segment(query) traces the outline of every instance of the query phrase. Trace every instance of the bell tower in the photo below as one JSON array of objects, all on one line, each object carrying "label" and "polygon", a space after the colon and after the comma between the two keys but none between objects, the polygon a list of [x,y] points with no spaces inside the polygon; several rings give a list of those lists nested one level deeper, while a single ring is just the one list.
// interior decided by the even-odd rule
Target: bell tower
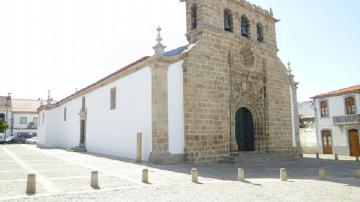
[{"label": "bell tower", "polygon": [[275,23],[280,21],[273,17],[272,9],[268,10],[264,9],[259,6],[252,4],[245,0],[179,0],[186,3],[186,22],[187,29],[186,36],[189,43],[194,43],[201,39],[204,34],[208,34],[210,32],[218,32],[217,37],[221,37],[221,34],[226,33],[232,33],[233,37],[238,37],[245,36],[246,39],[256,42],[263,42],[263,44],[273,46],[276,50],[276,42]]},{"label": "bell tower", "polygon": [[271,9],[267,10],[243,0],[180,0],[186,3],[187,32],[186,36],[190,44],[195,44],[191,49],[183,64],[184,74],[184,90],[185,158],[192,162],[203,161],[220,160],[229,155],[243,151],[292,153],[297,151],[292,145],[292,133],[296,133],[296,128],[292,127],[291,118],[290,82],[288,71],[277,55],[275,24],[278,20],[274,18]]}]

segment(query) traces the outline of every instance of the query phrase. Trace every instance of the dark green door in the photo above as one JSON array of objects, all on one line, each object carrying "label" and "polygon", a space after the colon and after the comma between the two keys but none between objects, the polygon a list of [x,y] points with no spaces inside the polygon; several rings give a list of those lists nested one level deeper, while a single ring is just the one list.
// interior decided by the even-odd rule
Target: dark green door
[{"label": "dark green door", "polygon": [[235,129],[236,139],[239,151],[254,151],[254,131],[252,114],[251,113],[248,109],[244,108],[240,108],[236,113],[235,122],[236,120],[236,125]]}]

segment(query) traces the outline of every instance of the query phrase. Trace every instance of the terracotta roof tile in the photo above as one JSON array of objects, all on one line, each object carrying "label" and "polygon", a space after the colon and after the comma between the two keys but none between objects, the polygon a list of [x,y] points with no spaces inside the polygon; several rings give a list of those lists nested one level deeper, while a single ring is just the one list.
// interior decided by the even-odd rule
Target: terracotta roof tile
[{"label": "terracotta roof tile", "polygon": [[0,110],[6,110],[7,98],[7,96],[0,96]]},{"label": "terracotta roof tile", "polygon": [[345,88],[340,89],[326,93],[317,95],[311,98],[316,99],[326,97],[338,96],[341,95],[354,92],[360,92],[360,85],[356,85],[354,86],[353,86]]},{"label": "terracotta roof tile", "polygon": [[42,101],[40,100],[34,100],[16,99],[12,99],[12,111],[15,112],[30,112],[32,113],[37,112],[37,107],[38,109],[41,105]]}]

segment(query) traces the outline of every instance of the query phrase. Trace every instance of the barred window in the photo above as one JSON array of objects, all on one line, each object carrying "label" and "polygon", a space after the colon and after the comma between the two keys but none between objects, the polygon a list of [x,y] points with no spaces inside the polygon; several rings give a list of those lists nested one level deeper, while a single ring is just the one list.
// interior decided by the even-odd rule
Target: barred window
[{"label": "barred window", "polygon": [[67,117],[67,108],[65,106],[64,111],[64,116],[63,114],[64,118],[64,121],[66,121]]},{"label": "barred window", "polygon": [[110,109],[112,110],[116,108],[116,87],[112,87],[114,88],[111,88],[110,93]]}]

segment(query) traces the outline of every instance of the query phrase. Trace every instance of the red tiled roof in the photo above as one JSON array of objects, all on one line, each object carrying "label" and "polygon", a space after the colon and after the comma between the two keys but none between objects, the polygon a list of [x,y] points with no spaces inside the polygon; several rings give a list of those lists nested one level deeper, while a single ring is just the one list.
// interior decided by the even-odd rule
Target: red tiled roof
[{"label": "red tiled roof", "polygon": [[329,97],[341,95],[354,92],[360,92],[360,85],[356,85],[354,86],[353,86],[345,88],[340,89],[330,92],[314,96],[315,97],[311,97],[314,99],[326,97]]},{"label": "red tiled roof", "polygon": [[40,100],[33,100],[17,99],[13,99],[12,102],[12,111],[15,112],[30,112],[32,113],[37,112],[37,108],[41,106],[42,101]]}]

